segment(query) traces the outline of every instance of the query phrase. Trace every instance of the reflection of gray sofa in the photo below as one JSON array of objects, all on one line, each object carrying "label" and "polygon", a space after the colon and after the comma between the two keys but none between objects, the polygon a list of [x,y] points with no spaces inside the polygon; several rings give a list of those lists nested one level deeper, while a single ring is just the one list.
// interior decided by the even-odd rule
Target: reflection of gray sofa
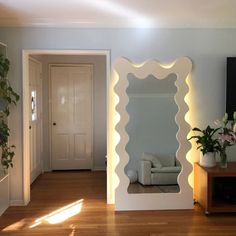
[{"label": "reflection of gray sofa", "polygon": [[143,153],[143,155],[140,161],[139,165],[138,176],[138,180],[141,184],[146,185],[170,185],[177,184],[177,178],[181,170],[181,166],[174,156],[160,156],[149,153]]}]

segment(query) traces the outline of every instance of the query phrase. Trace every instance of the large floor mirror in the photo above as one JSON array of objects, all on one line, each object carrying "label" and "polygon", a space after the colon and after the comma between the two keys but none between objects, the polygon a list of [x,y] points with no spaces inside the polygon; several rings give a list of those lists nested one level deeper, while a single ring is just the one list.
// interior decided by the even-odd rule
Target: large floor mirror
[{"label": "large floor mirror", "polygon": [[186,80],[191,71],[192,65],[191,61],[188,57],[183,57],[168,65],[163,65],[154,60],[146,62],[140,65],[136,65],[130,61],[124,58],[119,58],[114,65],[115,74],[118,78],[114,89],[116,94],[119,98],[119,102],[116,107],[116,111],[120,118],[115,128],[120,140],[115,149],[116,153],[118,154],[119,160],[115,170],[119,180],[119,184],[115,191],[115,204],[117,210],[183,209],[189,209],[193,207],[192,189],[188,182],[188,178],[192,170],[192,166],[186,158],[187,153],[191,146],[187,139],[187,135],[190,130],[190,125],[185,121],[185,116],[188,111],[188,106],[185,101],[185,97],[188,92],[188,88]]},{"label": "large floor mirror", "polygon": [[129,85],[126,91],[129,98],[129,102],[127,106],[127,111],[129,115],[129,121],[126,127],[126,131],[129,136],[129,140],[126,146],[126,150],[129,156],[129,161],[125,169],[125,174],[130,178],[130,183],[128,187],[128,193],[146,193],[179,192],[179,186],[177,180],[179,174],[181,170],[180,162],[176,158],[176,154],[178,147],[178,143],[176,136],[178,129],[175,119],[178,109],[174,99],[177,89],[175,85],[176,75],[172,74],[163,79],[159,79],[151,75],[143,79],[138,78],[132,74],[127,74]]}]

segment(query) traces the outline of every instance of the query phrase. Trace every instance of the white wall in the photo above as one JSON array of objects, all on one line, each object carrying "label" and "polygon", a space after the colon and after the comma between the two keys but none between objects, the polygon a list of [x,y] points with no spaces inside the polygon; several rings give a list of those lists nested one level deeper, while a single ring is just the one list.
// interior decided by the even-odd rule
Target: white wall
[{"label": "white wall", "polygon": [[49,172],[50,168],[50,158],[49,147],[50,149],[49,141],[49,100],[49,73],[48,69],[50,64],[57,63],[68,63],[66,64],[75,63],[89,63],[94,65],[93,92],[93,122],[94,120],[93,129],[93,144],[94,170],[105,170],[106,142],[106,81],[106,57],[102,55],[88,56],[84,55],[78,56],[69,56],[64,55],[62,56],[44,55],[37,58],[43,63],[43,142],[44,170]]},{"label": "white wall", "polygon": [[[193,67],[191,84],[191,93],[192,101],[190,109],[193,112],[191,125],[203,127],[213,122],[216,118],[220,118],[223,114],[225,110],[225,92],[226,56],[236,56],[236,29],[81,29],[71,28],[67,29],[53,28],[0,28],[0,40],[4,43],[8,44],[8,53],[11,64],[11,70],[9,74],[13,86],[19,94],[22,94],[22,49],[102,49],[111,50],[111,61],[113,62],[117,57],[124,56],[138,63],[151,58],[156,58],[162,62],[170,62],[181,56],[187,56],[191,58],[193,62]],[[17,147],[14,162],[15,167],[11,171],[11,199],[16,202],[22,201],[22,188],[23,184],[22,175],[22,107],[20,102],[17,108],[13,108],[12,114],[9,120],[12,132],[11,140]],[[105,114],[100,114],[105,120]],[[236,154],[236,150],[232,152]]]}]

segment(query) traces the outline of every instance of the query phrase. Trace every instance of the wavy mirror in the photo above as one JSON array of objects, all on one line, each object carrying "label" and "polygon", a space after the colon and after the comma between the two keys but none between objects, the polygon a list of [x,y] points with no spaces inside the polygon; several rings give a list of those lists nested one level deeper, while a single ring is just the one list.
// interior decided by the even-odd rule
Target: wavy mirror
[{"label": "wavy mirror", "polygon": [[[115,150],[119,159],[115,170],[119,183],[115,191],[115,200],[116,210],[143,210],[166,209],[189,209],[193,208],[193,202],[192,189],[188,182],[188,178],[192,170],[192,166],[185,157],[191,146],[187,139],[187,135],[190,131],[190,127],[186,121],[185,116],[188,110],[188,106],[184,99],[188,91],[186,80],[192,68],[192,64],[189,58],[183,57],[168,65],[161,65],[157,60],[148,61],[141,65],[136,65],[124,58],[120,58],[115,62],[114,67],[118,79],[114,89],[119,99],[116,110],[120,118],[118,123],[115,128],[120,138]],[[177,189],[168,192],[151,190],[144,192],[130,187],[133,182],[138,183],[142,186],[153,184],[157,179],[155,176],[147,177],[145,170],[158,169],[163,166],[167,172],[172,168],[167,167],[169,161],[166,161],[169,156],[178,166],[174,177],[169,177],[176,180]],[[157,121],[162,119],[162,124]],[[162,105],[158,104],[162,99]],[[156,111],[159,106],[160,111]],[[157,133],[161,133],[158,137]]]},{"label": "wavy mirror", "polygon": [[129,136],[129,140],[126,146],[126,150],[129,156],[129,161],[124,170],[130,181],[128,189],[128,193],[164,193],[179,192],[179,187],[177,181],[178,176],[181,170],[181,166],[176,159],[176,154],[178,147],[178,143],[176,136],[178,129],[175,119],[178,109],[174,99],[177,89],[175,85],[176,75],[172,74],[163,79],[159,79],[151,75],[144,79],[140,79],[131,74],[127,74],[129,85],[126,91],[129,99],[127,107],[127,111],[129,115],[129,121],[126,127],[126,131]]}]

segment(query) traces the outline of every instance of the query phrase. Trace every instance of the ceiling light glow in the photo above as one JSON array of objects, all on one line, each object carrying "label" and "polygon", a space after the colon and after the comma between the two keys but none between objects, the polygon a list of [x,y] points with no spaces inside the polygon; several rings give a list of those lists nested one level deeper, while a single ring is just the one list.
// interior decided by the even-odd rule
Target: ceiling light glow
[{"label": "ceiling light glow", "polygon": [[131,9],[126,6],[119,4],[113,1],[103,0],[98,1],[90,0],[86,0],[86,4],[90,4],[90,6],[95,8],[106,12],[115,14],[120,17],[121,16],[130,19],[130,24],[131,22],[132,26],[145,27],[151,26],[151,22],[150,19],[149,19],[143,15]]}]

